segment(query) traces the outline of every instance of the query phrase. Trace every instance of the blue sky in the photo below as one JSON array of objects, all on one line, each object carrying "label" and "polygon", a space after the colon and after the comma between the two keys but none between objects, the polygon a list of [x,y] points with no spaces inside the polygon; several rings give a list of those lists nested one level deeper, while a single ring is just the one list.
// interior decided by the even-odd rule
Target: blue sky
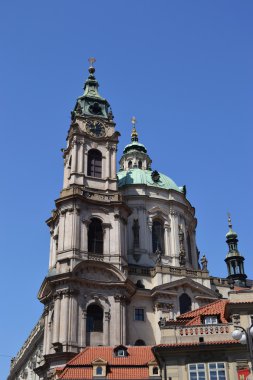
[{"label": "blue sky", "polygon": [[201,254],[206,254],[211,275],[226,276],[225,257],[226,252],[225,235],[227,231],[227,211],[231,211],[234,229],[239,233],[239,248],[244,257],[247,275],[253,279],[251,226],[252,220],[252,149],[253,54],[252,50],[253,30],[253,1],[152,0],[126,1],[45,0],[41,2],[29,0],[11,0],[0,3],[0,87],[2,154],[1,192],[2,196],[0,226],[1,230],[2,268],[1,280],[2,304],[0,343],[0,380],[7,377],[10,356],[14,356],[41,314],[42,307],[35,296],[48,269],[49,232],[44,222],[50,214],[62,185],[63,164],[60,149],[64,147],[72,109],[76,99],[82,92],[83,83],[87,76],[88,56],[96,56],[96,76],[99,81],[101,94],[110,101],[121,136],[118,153],[118,160],[124,147],[129,141],[132,115],[136,116],[140,141],[145,144],[153,161],[153,168],[167,174],[179,185],[187,184],[188,198],[195,208],[198,220],[197,241]]}]

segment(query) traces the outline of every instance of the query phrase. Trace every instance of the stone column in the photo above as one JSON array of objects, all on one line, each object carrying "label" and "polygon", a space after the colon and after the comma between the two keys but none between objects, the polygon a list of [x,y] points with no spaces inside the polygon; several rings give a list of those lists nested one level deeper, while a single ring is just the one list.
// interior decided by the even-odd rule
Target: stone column
[{"label": "stone column", "polygon": [[70,330],[69,328],[70,334],[70,344],[74,345],[75,347],[77,344],[77,314],[78,310],[77,297],[77,290],[71,290],[70,296],[71,296],[70,302],[71,300],[70,307],[70,317],[71,315],[70,322]]},{"label": "stone column", "polygon": [[61,294],[57,292],[54,298],[54,312],[53,331],[53,342],[51,343],[58,343],[59,341],[59,334],[60,320],[60,316],[61,298]]},{"label": "stone column", "polygon": [[112,154],[111,152],[111,178],[115,179],[116,177],[116,153],[117,149],[116,147],[112,147],[111,150]]},{"label": "stone column", "polygon": [[110,147],[108,143],[107,142],[106,149],[106,162],[105,173],[105,177],[106,179],[110,178],[110,168],[111,170],[110,165],[111,167],[110,162]]},{"label": "stone column", "polygon": [[50,250],[49,265],[50,270],[53,266],[53,252],[54,248],[53,233],[53,229],[50,229]]},{"label": "stone column", "polygon": [[123,298],[122,300],[122,305],[121,303],[122,307],[121,306],[122,310],[122,342],[121,342],[124,346],[126,343],[126,302]]},{"label": "stone column", "polygon": [[47,346],[46,350],[47,354],[50,354],[51,349],[52,333],[52,327],[53,329],[52,323],[50,319],[51,318],[52,314],[50,312],[50,318],[48,316],[48,327]]},{"label": "stone column", "polygon": [[109,255],[110,253],[110,232],[111,224],[109,223],[103,223],[102,226],[104,235],[103,246],[103,252],[105,255]]},{"label": "stone column", "polygon": [[169,236],[170,226],[168,222],[165,222],[164,225],[164,232],[165,248],[165,256],[170,256],[170,247]]},{"label": "stone column", "polygon": [[84,146],[83,142],[80,142],[79,151],[79,161],[78,159],[79,165],[79,171],[80,173],[84,173]]},{"label": "stone column", "polygon": [[46,306],[44,312],[44,334],[43,351],[43,355],[49,354],[48,353],[47,349],[48,347],[48,320],[49,308],[50,307]]},{"label": "stone column", "polygon": [[118,345],[121,344],[121,328],[122,330],[121,321],[121,299],[120,295],[115,295],[114,298],[115,302],[114,311],[114,325],[115,327],[113,331],[114,331],[114,345]]},{"label": "stone column", "polygon": [[88,158],[87,149],[87,145],[84,144],[83,147],[83,166],[84,170],[83,168],[84,176],[88,175],[87,174]]},{"label": "stone column", "polygon": [[147,223],[148,225],[148,233],[147,240],[148,248],[148,252],[153,252],[152,237],[152,229],[153,221],[151,217],[149,215]]},{"label": "stone column", "polygon": [[178,221],[178,215],[176,211],[172,209],[170,211],[171,219],[172,217],[171,224],[171,255],[173,259],[172,265],[179,266],[179,258],[178,260],[179,254],[179,238],[178,234],[179,230]]},{"label": "stone column", "polygon": [[61,314],[60,333],[60,342],[65,345],[69,344],[68,343],[68,337],[69,317],[69,290],[66,290],[63,294],[63,296],[61,302]]},{"label": "stone column", "polygon": [[110,329],[110,312],[105,312],[104,315],[104,344],[105,346],[109,346],[110,344],[110,335],[109,337]]},{"label": "stone column", "polygon": [[76,139],[74,139],[72,145],[73,143],[72,154],[71,171],[71,173],[75,173],[77,170],[77,152],[78,154],[77,147],[77,143]]},{"label": "stone column", "polygon": [[81,310],[81,314],[80,312],[81,318],[81,335],[80,344],[83,349],[86,345],[86,328],[87,318],[87,314],[86,310],[82,309]]},{"label": "stone column", "polygon": [[88,232],[90,221],[83,218],[82,220],[81,237],[81,250],[83,250],[86,254],[88,251]]}]

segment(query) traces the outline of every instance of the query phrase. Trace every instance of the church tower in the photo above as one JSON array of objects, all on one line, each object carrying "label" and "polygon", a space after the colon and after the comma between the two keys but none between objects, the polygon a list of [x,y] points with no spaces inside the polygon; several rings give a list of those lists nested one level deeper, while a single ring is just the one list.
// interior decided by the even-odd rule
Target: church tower
[{"label": "church tower", "polygon": [[67,147],[63,150],[64,166],[64,182],[60,197],[55,201],[56,207],[47,221],[51,235],[49,271],[39,291],[39,300],[45,305],[44,314],[44,340],[43,347],[44,363],[37,369],[37,373],[43,375],[47,369],[65,362],[87,345],[107,345],[126,344],[126,314],[125,310],[127,300],[135,290],[126,278],[127,265],[126,246],[126,222],[131,210],[123,203],[121,194],[117,191],[116,154],[119,134],[115,129],[112,111],[107,100],[101,97],[98,91],[98,83],[95,77],[94,59],[90,59],[89,77],[85,83],[83,95],[78,98],[74,110],[71,115],[71,123],[67,138]]},{"label": "church tower", "polygon": [[228,278],[232,284],[233,283],[238,286],[246,286],[246,280],[247,276],[244,272],[244,258],[238,250],[238,243],[237,234],[232,228],[232,222],[229,214],[228,222],[229,230],[226,236],[226,241],[228,245],[229,250],[226,257],[225,261],[227,265],[228,273]]}]

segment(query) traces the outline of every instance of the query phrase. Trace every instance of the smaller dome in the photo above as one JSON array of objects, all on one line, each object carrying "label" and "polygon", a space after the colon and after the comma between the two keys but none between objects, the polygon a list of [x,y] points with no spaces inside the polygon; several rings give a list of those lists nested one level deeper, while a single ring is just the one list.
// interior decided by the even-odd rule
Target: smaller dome
[{"label": "smaller dome", "polygon": [[139,185],[137,184],[166,189],[170,189],[175,190],[179,192],[182,192],[173,180],[161,173],[158,173],[159,179],[155,181],[152,177],[152,170],[143,170],[138,168],[134,168],[127,171],[122,170],[117,173],[118,179],[118,186],[121,187],[129,185]]},{"label": "smaller dome", "polygon": [[231,229],[230,229],[226,235],[226,238],[237,238],[237,236],[238,236],[236,232]]},{"label": "smaller dome", "polygon": [[125,147],[123,152],[124,154],[130,151],[135,150],[140,151],[146,153],[147,153],[147,150],[145,146],[137,141],[134,141],[132,142]]}]

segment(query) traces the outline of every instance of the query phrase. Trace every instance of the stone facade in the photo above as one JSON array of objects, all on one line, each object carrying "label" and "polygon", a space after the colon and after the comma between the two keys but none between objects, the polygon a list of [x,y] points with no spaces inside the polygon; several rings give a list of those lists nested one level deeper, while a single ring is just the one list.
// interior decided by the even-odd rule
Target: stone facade
[{"label": "stone facade", "polygon": [[[47,221],[50,232],[50,250],[49,271],[39,290],[39,299],[44,305],[42,333],[33,336],[34,341],[23,347],[24,354],[18,354],[13,362],[9,380],[20,379],[49,379],[53,369],[64,364],[86,346],[145,345],[157,345],[164,339],[158,324],[163,318],[173,320],[188,309],[196,309],[221,297],[227,297],[230,286],[226,279],[218,279],[209,276],[205,257],[199,265],[199,254],[195,239],[196,225],[195,210],[187,199],[185,187],[180,188],[168,177],[151,169],[151,160],[144,146],[138,142],[138,135],[134,124],[131,142],[125,149],[120,161],[120,172],[116,172],[118,138],[120,134],[116,131],[109,103],[99,95],[97,82],[94,76],[95,68],[89,67],[90,74],[85,86],[84,94],[77,100],[67,138],[67,147],[63,150],[64,168],[63,188],[51,216]],[[32,357],[33,371],[26,371]],[[38,355],[38,347],[42,347],[42,351]]]}]

